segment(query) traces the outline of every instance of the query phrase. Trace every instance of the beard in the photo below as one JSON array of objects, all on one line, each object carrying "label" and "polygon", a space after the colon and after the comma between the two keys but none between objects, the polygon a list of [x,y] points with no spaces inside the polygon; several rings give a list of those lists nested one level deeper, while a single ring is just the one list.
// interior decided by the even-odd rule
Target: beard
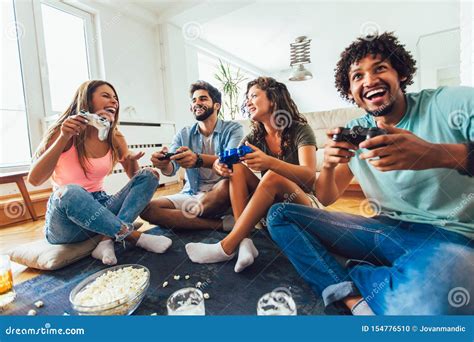
[{"label": "beard", "polygon": [[[203,121],[210,117],[213,114],[214,110],[213,108],[207,108],[203,113],[199,115],[196,115],[195,112],[193,112],[196,120],[199,121]],[[201,107],[201,108],[205,108],[207,107]]]},{"label": "beard", "polygon": [[379,117],[384,116],[392,112],[394,106],[394,102],[390,102],[392,103],[384,104],[377,109],[373,111],[371,111],[367,110],[367,113],[375,117]]}]

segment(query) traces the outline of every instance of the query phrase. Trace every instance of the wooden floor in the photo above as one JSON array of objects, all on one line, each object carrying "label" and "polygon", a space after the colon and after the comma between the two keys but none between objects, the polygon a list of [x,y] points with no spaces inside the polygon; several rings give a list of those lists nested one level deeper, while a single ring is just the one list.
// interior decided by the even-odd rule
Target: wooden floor
[{"label": "wooden floor", "polygon": [[[44,218],[34,221],[21,223],[10,226],[0,228],[0,254],[4,254],[9,249],[13,246],[29,242],[43,238],[43,234]],[[326,209],[333,211],[341,211],[356,214],[360,214],[360,207],[361,203],[365,198],[361,192],[348,192],[335,203]],[[17,284],[37,276],[44,272],[26,267],[25,266],[13,263],[12,267],[14,275],[14,282]],[[161,196],[172,194],[179,192],[181,188],[180,184],[175,184],[159,188],[155,194],[154,198]],[[143,231],[152,227],[145,221],[139,231]]]}]

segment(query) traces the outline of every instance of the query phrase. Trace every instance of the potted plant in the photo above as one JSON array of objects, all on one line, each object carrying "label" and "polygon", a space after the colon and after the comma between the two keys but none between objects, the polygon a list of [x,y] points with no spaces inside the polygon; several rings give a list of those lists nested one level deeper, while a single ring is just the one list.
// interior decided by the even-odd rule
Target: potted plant
[{"label": "potted plant", "polygon": [[238,104],[239,94],[239,84],[246,80],[246,79],[241,73],[240,67],[236,73],[232,73],[230,69],[230,63],[225,63],[219,59],[219,64],[217,73],[213,76],[218,80],[220,84],[220,88],[223,93],[223,104],[219,115],[223,120],[225,113],[229,113],[230,118],[234,120],[236,116],[240,109]]}]

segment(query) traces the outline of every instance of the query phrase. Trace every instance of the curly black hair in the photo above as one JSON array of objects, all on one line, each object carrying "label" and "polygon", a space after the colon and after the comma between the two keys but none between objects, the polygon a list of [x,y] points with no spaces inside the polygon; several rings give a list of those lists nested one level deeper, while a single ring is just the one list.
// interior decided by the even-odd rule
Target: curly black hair
[{"label": "curly black hair", "polygon": [[400,78],[406,77],[406,80],[400,82],[401,91],[405,92],[407,86],[413,83],[413,77],[416,71],[416,62],[410,52],[406,50],[404,45],[400,43],[393,32],[385,32],[376,36],[368,36],[360,37],[349,45],[341,54],[335,69],[335,86],[343,98],[353,103],[355,101],[348,96],[350,87],[349,73],[351,65],[358,62],[362,59],[369,55],[375,56],[380,55],[383,60],[388,60],[393,67],[398,73]]}]

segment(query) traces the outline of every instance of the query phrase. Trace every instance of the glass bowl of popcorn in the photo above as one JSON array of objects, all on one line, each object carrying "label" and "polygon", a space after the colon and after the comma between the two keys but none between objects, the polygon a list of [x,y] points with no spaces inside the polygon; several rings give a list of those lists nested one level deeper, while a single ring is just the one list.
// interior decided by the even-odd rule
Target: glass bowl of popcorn
[{"label": "glass bowl of popcorn", "polygon": [[88,277],[79,283],[71,292],[69,298],[72,308],[80,315],[131,315],[140,304],[144,297],[149,286],[150,272],[146,267],[136,264],[127,264],[108,268],[98,272]]}]

